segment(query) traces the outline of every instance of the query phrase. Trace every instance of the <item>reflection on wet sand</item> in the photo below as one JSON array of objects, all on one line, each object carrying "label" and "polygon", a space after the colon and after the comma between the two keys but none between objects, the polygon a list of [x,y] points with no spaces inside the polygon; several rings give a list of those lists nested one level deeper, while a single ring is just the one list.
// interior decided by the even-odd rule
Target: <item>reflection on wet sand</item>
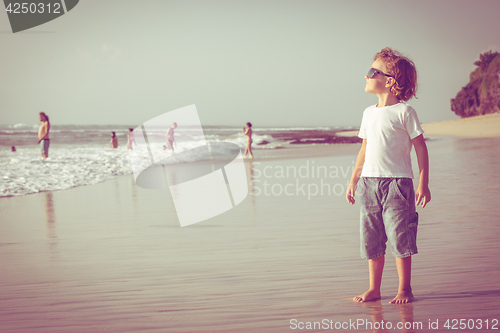
[{"label": "reflection on wet sand", "polygon": [[[383,305],[381,300],[363,303],[357,303],[361,307],[370,309],[371,323],[367,322],[364,328],[372,330],[375,333],[391,332],[412,333],[417,331],[417,329],[421,329],[425,323],[420,324],[420,322],[414,322],[414,307],[413,303],[393,305],[394,304],[387,304]],[[384,309],[391,313],[395,306],[397,307],[400,317],[398,322],[384,318]]]},{"label": "reflection on wet sand", "polygon": [[119,182],[115,182],[115,192],[114,196],[116,200],[116,203],[119,207],[122,204],[121,199],[121,195],[122,189],[120,188],[120,184]]},{"label": "reflection on wet sand", "polygon": [[44,207],[46,219],[47,236],[48,240],[48,248],[52,259],[55,259],[57,252],[57,236],[55,222],[53,193],[49,191],[44,193],[45,199],[45,203]]},{"label": "reflection on wet sand", "polygon": [[254,165],[252,161],[246,161],[245,166],[247,170],[247,176],[249,192],[248,195],[251,205],[253,212],[255,213],[255,198],[254,177]]}]

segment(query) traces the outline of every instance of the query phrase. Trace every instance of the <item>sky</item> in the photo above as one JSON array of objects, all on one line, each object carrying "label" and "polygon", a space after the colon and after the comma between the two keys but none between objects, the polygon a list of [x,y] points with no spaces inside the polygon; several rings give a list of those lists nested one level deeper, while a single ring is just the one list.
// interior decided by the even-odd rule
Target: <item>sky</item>
[{"label": "sky", "polygon": [[0,124],[38,124],[38,112],[43,111],[49,116],[52,124],[139,125],[156,116],[192,104],[196,105],[202,125],[242,126],[249,121],[256,127],[281,126],[359,126],[364,108],[378,102],[377,96],[364,93],[364,76],[372,64],[374,55],[386,46],[402,52],[416,63],[419,77],[418,99],[409,100],[423,123],[456,119],[449,102],[467,83],[479,54],[489,50],[500,51],[500,1],[424,0],[415,1],[389,0],[324,1],[262,0],[237,1],[101,0],[82,0],[68,13],[52,21],[22,32],[12,33],[6,12],[0,10]]}]

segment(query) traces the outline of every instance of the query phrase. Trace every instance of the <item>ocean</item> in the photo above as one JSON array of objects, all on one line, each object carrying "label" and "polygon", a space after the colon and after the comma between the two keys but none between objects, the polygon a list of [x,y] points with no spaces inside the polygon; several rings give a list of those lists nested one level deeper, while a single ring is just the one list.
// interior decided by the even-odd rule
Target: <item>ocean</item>
[{"label": "ocean", "polygon": [[[128,130],[137,126],[111,125],[63,125],[51,124],[49,158],[44,161],[41,156],[40,148],[36,143],[39,124],[16,124],[14,125],[0,125],[0,197],[25,195],[44,191],[61,190],[79,186],[94,184],[123,175],[132,174],[126,143]],[[326,144],[345,143],[347,138],[340,140],[334,136],[336,132],[354,129],[349,127],[276,127],[254,128],[252,149],[257,158],[268,158],[274,155],[272,151],[278,149],[292,149],[309,144]],[[246,140],[241,127],[225,126],[203,126],[206,142],[231,142],[237,144],[244,151]],[[190,133],[189,129],[177,128],[175,138],[187,147],[199,145],[200,137]],[[117,132],[118,149],[110,148],[111,131]],[[16,151],[12,152],[12,146]],[[280,151],[282,157],[284,152]]]}]

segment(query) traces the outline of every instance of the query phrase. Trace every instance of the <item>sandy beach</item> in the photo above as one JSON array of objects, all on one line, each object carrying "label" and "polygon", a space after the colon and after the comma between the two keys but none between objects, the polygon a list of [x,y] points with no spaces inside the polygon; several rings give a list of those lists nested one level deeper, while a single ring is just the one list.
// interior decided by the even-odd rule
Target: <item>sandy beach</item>
[{"label": "sandy beach", "polygon": [[490,114],[479,116],[459,119],[441,122],[423,124],[422,127],[427,135],[448,135],[466,137],[486,138],[489,137],[500,137],[500,114]]},{"label": "sandy beach", "polygon": [[[188,227],[180,228],[169,191],[143,189],[136,186],[132,176],[123,176],[98,184],[70,189],[0,199],[0,255],[2,266],[0,277],[0,326],[2,332],[284,332],[292,331],[423,332],[447,332],[444,324],[463,319],[478,332],[499,323],[500,291],[498,284],[500,247],[497,242],[500,235],[498,199],[500,192],[497,179],[500,172],[500,139],[445,138],[429,139],[432,200],[425,209],[419,208],[420,220],[418,235],[419,254],[414,257],[412,282],[416,301],[406,305],[388,305],[397,290],[397,276],[392,254],[387,255],[382,290],[382,300],[363,304],[353,302],[352,297],[365,291],[368,285],[367,263],[359,257],[359,207],[348,205],[343,197],[359,144],[316,147],[314,154],[246,163],[251,192],[242,203],[226,213]],[[282,167],[303,171],[298,176],[278,174]],[[311,174],[314,167],[326,167],[330,173],[324,174]],[[389,321],[393,329],[385,329]],[[288,194],[281,192],[288,185]]]},{"label": "sandy beach", "polygon": [[[431,135],[432,136],[453,136],[477,138],[500,137],[500,114],[489,114],[480,116],[452,120],[432,123],[422,124],[422,127],[425,132],[425,136]],[[337,133],[340,136],[357,136],[359,131],[346,131]]]}]

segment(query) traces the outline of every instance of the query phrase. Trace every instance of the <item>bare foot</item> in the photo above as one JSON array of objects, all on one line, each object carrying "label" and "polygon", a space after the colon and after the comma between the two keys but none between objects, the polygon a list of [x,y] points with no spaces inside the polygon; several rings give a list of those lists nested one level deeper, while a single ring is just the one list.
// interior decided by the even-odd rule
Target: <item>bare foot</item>
[{"label": "bare foot", "polygon": [[353,301],[362,303],[364,302],[375,301],[380,299],[381,297],[380,290],[373,290],[369,289],[369,290],[362,294],[353,298]]},{"label": "bare foot", "polygon": [[411,291],[399,291],[395,298],[389,303],[394,304],[403,304],[412,302],[414,300],[414,296]]}]

